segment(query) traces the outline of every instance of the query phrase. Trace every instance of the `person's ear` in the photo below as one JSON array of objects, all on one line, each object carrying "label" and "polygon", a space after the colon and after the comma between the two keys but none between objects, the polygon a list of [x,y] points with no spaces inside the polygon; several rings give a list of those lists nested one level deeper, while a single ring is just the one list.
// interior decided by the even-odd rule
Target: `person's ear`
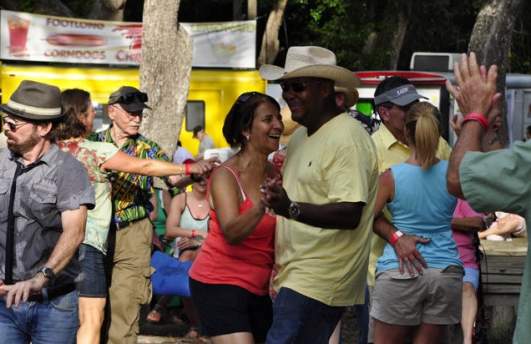
[{"label": "person's ear", "polygon": [[46,137],[50,132],[52,128],[52,124],[53,123],[49,122],[45,124],[40,124],[36,125],[38,135],[41,137]]},{"label": "person's ear", "polygon": [[341,92],[336,92],[335,94],[335,98],[336,106],[341,109],[345,109],[346,108],[345,101],[345,94]]},{"label": "person's ear", "polygon": [[242,131],[242,134],[245,139],[247,140],[245,141],[249,141],[250,137],[250,130],[248,129],[246,129]]},{"label": "person's ear", "polygon": [[108,105],[107,110],[107,114],[110,120],[113,121],[114,121],[116,114],[116,109],[114,105]]},{"label": "person's ear", "polygon": [[377,111],[380,117],[384,123],[389,121],[391,115],[389,109],[390,111],[390,109],[382,105],[378,105],[380,106],[377,106]]}]

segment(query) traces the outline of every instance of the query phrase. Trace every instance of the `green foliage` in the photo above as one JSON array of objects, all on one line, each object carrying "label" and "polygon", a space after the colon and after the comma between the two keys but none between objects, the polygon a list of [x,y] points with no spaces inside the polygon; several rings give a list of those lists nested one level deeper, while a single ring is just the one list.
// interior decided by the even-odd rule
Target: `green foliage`
[{"label": "green foliage", "polygon": [[326,47],[336,52],[339,64],[355,69],[361,69],[361,49],[369,32],[370,27],[363,24],[365,19],[363,7],[353,5],[360,5],[352,1],[330,0],[296,0],[289,3],[286,12],[286,19],[289,38],[289,45],[318,45]]},{"label": "green foliage", "polygon": [[[280,38],[283,52],[292,45],[320,45],[332,50],[337,54],[339,64],[354,70],[380,69],[388,67],[390,54],[388,42],[392,39],[388,35],[396,24],[397,10],[410,6],[409,22],[398,64],[399,68],[408,68],[411,54],[416,51],[449,52],[463,52],[467,50],[469,40],[477,14],[487,0],[436,0],[432,1],[416,0],[397,1],[393,0],[289,0],[285,14],[285,26],[281,29]],[[531,21],[527,20],[531,15],[531,1],[526,1],[515,27],[510,55],[510,72],[531,73]],[[232,0],[181,0],[179,15],[179,20],[191,22],[232,20]],[[259,48],[268,13],[278,0],[259,0],[258,5],[258,30],[257,35]],[[89,12],[95,0],[63,0],[62,2],[74,12],[76,16],[83,17]],[[371,33],[379,34],[384,44],[379,46],[369,55],[362,52]],[[19,0],[21,11],[32,12],[36,0]],[[141,6],[141,1],[136,2]]]},{"label": "green foliage", "polygon": [[32,12],[33,10],[33,1],[31,0],[22,0],[20,3],[20,11],[25,12]]}]

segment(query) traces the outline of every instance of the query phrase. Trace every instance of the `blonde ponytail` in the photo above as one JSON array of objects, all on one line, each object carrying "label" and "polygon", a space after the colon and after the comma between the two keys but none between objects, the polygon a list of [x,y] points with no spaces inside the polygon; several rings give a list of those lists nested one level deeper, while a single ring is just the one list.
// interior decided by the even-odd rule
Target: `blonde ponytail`
[{"label": "blonde ponytail", "polygon": [[440,114],[437,108],[428,102],[419,102],[412,105],[408,111],[405,118],[406,134],[410,145],[415,149],[416,159],[420,162],[421,168],[425,170],[432,166],[437,160],[436,155],[439,139],[439,125],[438,118]]}]

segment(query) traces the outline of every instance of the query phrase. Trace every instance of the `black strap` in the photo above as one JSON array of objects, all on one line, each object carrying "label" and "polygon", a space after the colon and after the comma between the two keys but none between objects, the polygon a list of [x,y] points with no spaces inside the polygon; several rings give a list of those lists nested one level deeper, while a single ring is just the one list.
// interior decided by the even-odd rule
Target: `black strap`
[{"label": "black strap", "polygon": [[5,267],[4,285],[14,284],[13,275],[13,265],[15,257],[15,242],[14,238],[15,232],[15,217],[13,212],[15,199],[17,178],[24,173],[29,171],[40,163],[40,160],[39,160],[25,167],[21,162],[16,162],[17,167],[16,168],[11,187],[8,210],[8,216],[6,238]]},{"label": "black strap", "polygon": [[13,179],[11,187],[8,210],[7,231],[6,236],[5,269],[5,273],[4,284],[13,284],[13,263],[15,254],[14,253],[14,244],[15,222],[15,217],[13,212],[15,196],[16,192],[16,186],[17,178],[23,173],[23,169],[21,164],[17,163],[16,170]]}]

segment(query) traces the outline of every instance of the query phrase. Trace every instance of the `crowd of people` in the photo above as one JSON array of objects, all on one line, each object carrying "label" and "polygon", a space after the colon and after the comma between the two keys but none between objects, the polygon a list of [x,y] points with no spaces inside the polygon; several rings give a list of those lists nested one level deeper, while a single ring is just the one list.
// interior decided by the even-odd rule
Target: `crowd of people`
[{"label": "crowd of people", "polygon": [[[348,111],[357,102],[359,82],[352,72],[337,65],[335,53],[317,46],[290,47],[284,66],[264,65],[259,70],[265,80],[278,81],[296,127],[285,147],[278,151],[284,131],[280,105],[272,97],[255,91],[241,94],[225,117],[223,136],[237,153],[224,162],[201,158],[212,142],[201,126],[193,130],[202,147],[196,161],[183,151],[171,163],[158,144],[139,134],[144,109],[149,107],[147,94],[127,85],[110,94],[107,113],[113,125],[101,132],[92,133],[95,114],[88,92],[77,89],[66,90],[33,81],[23,81],[7,103],[0,106],[8,148],[0,150],[0,336],[9,343],[137,343],[140,307],[151,302],[152,221],[154,177],[161,177],[173,199],[166,206],[167,217],[163,243],[171,243],[173,258],[191,266],[185,279],[192,296],[183,298],[184,311],[195,334],[209,337],[213,343],[339,343],[340,320],[347,306],[357,306],[359,343],[436,343],[449,325],[462,323],[464,343],[472,343],[479,275],[474,239],[479,231],[486,237],[487,213],[502,211],[521,215],[531,222],[531,142],[517,143],[504,150],[488,136],[497,129],[501,94],[496,92],[496,67],[478,66],[475,55],[464,55],[455,69],[457,85],[446,85],[465,116],[452,124],[459,137],[453,150],[440,135],[440,114],[438,108],[423,100],[409,80],[395,76],[381,81],[374,94],[374,110],[381,120],[380,127]],[[523,344],[531,336],[530,277],[525,270],[514,342]],[[170,297],[159,297],[147,320],[158,322]],[[511,231],[501,224],[489,234]]]}]

